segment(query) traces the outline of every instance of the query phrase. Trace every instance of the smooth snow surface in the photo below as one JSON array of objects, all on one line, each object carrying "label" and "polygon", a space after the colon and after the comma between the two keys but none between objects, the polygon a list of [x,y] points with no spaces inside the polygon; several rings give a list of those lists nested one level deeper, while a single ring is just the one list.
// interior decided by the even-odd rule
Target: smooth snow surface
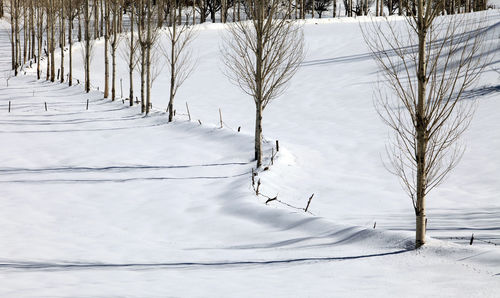
[{"label": "smooth snow surface", "polygon": [[[464,139],[469,146],[465,156],[450,178],[428,197],[429,244],[418,252],[412,250],[414,216],[411,203],[402,191],[396,178],[387,173],[382,164],[387,129],[377,116],[371,99],[378,72],[363,42],[357,21],[309,21],[304,27],[308,51],[306,59],[286,93],[267,108],[264,117],[266,164],[275,139],[280,139],[281,151],[271,170],[260,174],[263,193],[302,208],[314,192],[310,215],[278,203],[264,205],[265,199],[254,196],[251,184],[254,109],[252,101],[228,82],[221,71],[219,50],[223,25],[202,25],[194,45],[199,58],[197,68],[178,93],[176,105],[178,115],[174,124],[168,124],[164,112],[168,79],[164,71],[153,86],[153,103],[157,110],[145,118],[137,107],[130,108],[119,99],[113,103],[96,90],[86,95],[81,87],[37,81],[32,71],[7,81],[10,58],[9,32],[4,22],[0,38],[0,91],[0,297],[418,297],[498,297],[500,290],[500,117],[499,75],[491,69],[500,67],[498,52],[476,89],[479,103],[475,118]],[[103,89],[102,41],[96,43],[93,64],[93,87]],[[75,78],[83,78],[80,48],[75,45]],[[123,75],[123,91],[128,90],[126,63],[120,60],[118,72]],[[500,12],[490,12],[491,31],[500,27]],[[194,121],[189,122],[183,109],[187,100]],[[219,107],[227,127],[218,129]],[[464,245],[473,232],[477,240],[473,246]],[[498,34],[492,36],[490,42],[498,42]]]}]

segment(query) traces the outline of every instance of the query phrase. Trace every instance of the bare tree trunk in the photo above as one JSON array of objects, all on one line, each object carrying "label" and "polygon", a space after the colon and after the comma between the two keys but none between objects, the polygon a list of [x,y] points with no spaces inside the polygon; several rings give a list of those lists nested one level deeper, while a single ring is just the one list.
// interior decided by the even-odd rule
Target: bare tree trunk
[{"label": "bare tree trunk", "polygon": [[37,5],[37,21],[38,25],[37,32],[38,45],[37,50],[38,50],[37,57],[38,55],[37,62],[37,79],[40,80],[41,78],[41,68],[40,63],[41,65],[41,61],[40,59],[42,54],[43,36],[43,9],[41,5]]},{"label": "bare tree trunk", "polygon": [[11,66],[12,70],[16,70],[15,71],[17,76],[17,70],[14,69],[16,69],[17,65],[16,56],[15,32],[16,28],[15,27],[15,22],[14,18],[15,12],[15,0],[11,0],[10,4],[11,6],[10,20],[11,26],[11,54]]},{"label": "bare tree trunk", "polygon": [[108,50],[109,40],[110,26],[109,22],[110,14],[109,1],[105,1],[104,4],[104,51],[105,71],[104,94],[104,98],[108,98],[109,96],[109,55],[108,57],[109,48]]},{"label": "bare tree trunk", "polygon": [[221,23],[226,23],[226,17],[227,5],[227,1],[225,0],[221,0]]},{"label": "bare tree trunk", "polygon": [[113,12],[112,24],[111,29],[112,27],[112,44],[111,48],[112,64],[112,79],[111,94],[112,101],[114,101],[116,97],[116,52],[118,45],[119,41],[118,30],[118,21],[119,7],[118,9],[119,4],[117,2],[113,2],[113,8],[112,12]]},{"label": "bare tree trunk", "polygon": [[151,12],[151,0],[147,0],[147,37],[146,60],[146,115],[148,115],[150,111],[151,101],[151,48],[152,44],[151,42],[152,38],[151,17],[152,19]]},{"label": "bare tree trunk", "polygon": [[[99,32],[99,9],[100,5],[99,0],[94,0],[93,2],[94,20],[94,39],[98,39],[100,37]],[[106,3],[110,0],[104,0]]]},{"label": "bare tree trunk", "polygon": [[135,51],[134,44],[134,22],[135,6],[133,3],[131,6],[130,21],[131,19],[130,32],[130,46],[129,67],[129,96],[130,106],[133,106],[134,102],[134,93],[133,82],[134,60],[134,55]]},{"label": "bare tree trunk", "polygon": [[89,4],[89,0],[85,0],[85,4],[84,11],[85,15],[84,18],[85,25],[84,23],[85,31],[85,89],[87,93],[90,92],[90,38],[90,23]]},{"label": "bare tree trunk", "polygon": [[419,43],[418,46],[418,67],[417,72],[418,92],[416,120],[417,144],[416,160],[417,162],[417,173],[416,206],[415,210],[416,216],[416,246],[417,248],[425,244],[425,236],[426,232],[425,221],[425,184],[427,180],[426,175],[426,155],[428,139],[427,133],[427,120],[425,116],[425,106],[427,81],[426,44],[426,39],[428,27],[427,21],[424,17],[424,0],[418,0],[417,25],[417,31]]},{"label": "bare tree trunk", "polygon": [[50,71],[51,63],[54,63],[51,61],[50,54],[50,9],[48,6],[50,5],[48,0],[47,0],[46,5],[47,3],[46,12],[46,53],[47,57],[46,76],[46,81],[50,80]]},{"label": "bare tree trunk", "polygon": [[141,112],[144,113],[146,112],[146,105],[145,96],[146,92],[145,88],[146,80],[146,47],[142,46],[141,49],[141,98]]},{"label": "bare tree trunk", "polygon": [[64,58],[65,38],[65,17],[64,12],[65,14],[64,7],[64,0],[60,0],[61,9],[60,14],[60,21],[59,25],[60,27],[60,46],[61,54],[60,75],[60,82],[64,84]]},{"label": "bare tree trunk", "polygon": [[80,6],[77,6],[77,10],[78,24],[78,42],[81,42],[82,40],[82,34],[81,17],[81,10]]},{"label": "bare tree trunk", "polygon": [[[193,0],[192,5],[192,24],[195,25],[196,23],[196,0]],[[234,11],[235,11],[233,8],[233,22],[235,18]]]},{"label": "bare tree trunk", "polygon": [[[168,106],[169,116],[169,122],[173,122],[173,107],[175,83],[176,67],[175,62],[175,43],[177,38],[176,33],[176,22],[173,22],[172,29],[172,38],[170,39],[171,45],[171,51],[170,68],[171,76],[169,100]],[[172,10],[172,14],[171,15],[174,20],[175,18],[175,10]]]},{"label": "bare tree trunk", "polygon": [[28,32],[27,28],[28,20],[28,16],[26,3],[24,3],[23,8],[23,33],[23,65],[26,64],[28,51]]},{"label": "bare tree trunk", "polygon": [[68,8],[68,34],[69,54],[69,65],[68,82],[69,86],[72,86],[73,75],[72,72],[73,69],[72,64],[72,56],[73,58],[72,51],[72,43],[73,45],[72,37],[73,23],[74,17],[73,13],[72,1],[70,0],[68,3],[69,7]]},{"label": "bare tree trunk", "polygon": [[31,41],[31,50],[30,59],[36,58],[35,62],[38,63],[38,58],[37,58],[35,53],[36,53],[35,47],[36,43],[36,32],[35,13],[36,13],[34,1],[30,0],[30,21]]},{"label": "bare tree trunk", "polygon": [[15,63],[15,76],[17,76],[21,61],[20,54],[21,56],[20,49],[20,23],[19,25],[20,19],[20,0],[16,0],[15,3],[15,17],[14,15],[15,23],[15,38],[14,36],[15,42],[15,56],[16,54]]},{"label": "bare tree trunk", "polygon": [[263,37],[264,15],[264,8],[265,4],[264,0],[259,0],[257,5],[259,5],[257,9],[257,24],[256,33],[257,37],[256,56],[256,92],[255,96],[256,110],[255,137],[255,157],[254,157],[257,162],[257,168],[261,167],[262,163],[262,123],[263,101],[263,71],[262,67],[263,61]]}]

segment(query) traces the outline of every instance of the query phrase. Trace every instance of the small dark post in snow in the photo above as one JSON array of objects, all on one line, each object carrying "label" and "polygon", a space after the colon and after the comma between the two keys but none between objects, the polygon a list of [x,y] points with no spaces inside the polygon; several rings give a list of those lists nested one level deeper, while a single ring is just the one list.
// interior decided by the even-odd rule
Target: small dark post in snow
[{"label": "small dark post in snow", "polygon": [[373,227],[374,230],[376,227],[376,222],[375,220]]},{"label": "small dark post in snow", "polygon": [[474,240],[474,234],[472,234],[470,241],[470,245],[472,245]]},{"label": "small dark post in snow", "polygon": [[186,107],[188,115],[189,121],[191,121],[191,117],[190,112],[187,101],[186,103]]},{"label": "small dark post in snow", "polygon": [[99,91],[99,86],[97,86],[97,90]]},{"label": "small dark post in snow", "polygon": [[87,99],[86,106],[86,110],[90,109],[89,108],[89,99]]},{"label": "small dark post in snow", "polygon": [[276,151],[279,152],[279,142],[280,141],[276,140]]},{"label": "small dark post in snow", "polygon": [[45,111],[49,110],[47,108],[47,103],[45,101]]},{"label": "small dark post in snow", "polygon": [[307,212],[311,202],[314,196],[314,192],[309,198],[306,208],[305,209],[304,208],[305,212]]},{"label": "small dark post in snow", "polygon": [[57,80],[59,80],[60,74],[60,69],[58,69],[57,78]]},{"label": "small dark post in snow", "polygon": [[198,119],[199,124],[202,125],[202,123],[200,119]]},{"label": "small dark post in snow", "polygon": [[120,78],[120,82],[121,94],[121,98],[123,98],[123,89],[122,82],[122,78]]},{"label": "small dark post in snow", "polygon": [[9,101],[8,110],[9,114],[11,110],[11,101]]},{"label": "small dark post in snow", "polygon": [[223,124],[222,115],[221,109],[219,108],[220,123],[220,128],[223,128]]},{"label": "small dark post in snow", "polygon": [[77,83],[79,86],[80,82],[79,79],[77,79]]},{"label": "small dark post in snow", "polygon": [[241,130],[241,126],[238,127],[238,132],[242,131]]}]

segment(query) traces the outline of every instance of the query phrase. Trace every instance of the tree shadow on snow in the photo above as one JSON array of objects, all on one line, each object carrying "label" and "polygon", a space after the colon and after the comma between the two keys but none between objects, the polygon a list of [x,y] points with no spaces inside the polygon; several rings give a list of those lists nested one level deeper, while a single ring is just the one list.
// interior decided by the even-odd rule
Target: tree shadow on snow
[{"label": "tree shadow on snow", "polygon": [[106,269],[115,270],[119,269],[134,270],[155,270],[175,268],[206,267],[212,268],[217,267],[223,268],[226,267],[265,266],[285,264],[326,262],[356,260],[395,255],[406,253],[409,250],[399,250],[382,253],[370,254],[352,256],[330,257],[313,257],[275,260],[259,260],[237,261],[205,262],[183,262],[161,263],[54,263],[32,262],[24,262],[0,263],[0,270],[46,271],[62,271],[85,270],[93,270]]}]

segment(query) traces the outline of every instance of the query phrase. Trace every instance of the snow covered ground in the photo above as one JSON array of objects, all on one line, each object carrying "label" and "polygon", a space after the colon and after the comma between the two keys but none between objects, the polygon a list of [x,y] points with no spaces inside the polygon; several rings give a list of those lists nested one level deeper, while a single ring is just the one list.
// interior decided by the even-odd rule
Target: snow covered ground
[{"label": "snow covered ground", "polygon": [[[304,207],[310,194],[316,193],[310,208],[315,216],[277,204],[266,205],[252,194],[250,179],[254,112],[252,101],[230,84],[221,72],[219,48],[223,25],[202,25],[194,45],[199,56],[197,69],[178,93],[176,109],[182,114],[187,100],[194,120],[201,119],[203,126],[181,114],[172,125],[161,111],[166,105],[167,76],[160,75],[153,88],[153,105],[159,109],[147,118],[140,116],[138,108],[102,99],[101,92],[83,93],[82,88],[37,81],[32,74],[0,82],[0,228],[0,297],[256,297],[301,297],[384,296],[497,297],[500,292],[500,182],[499,77],[489,68],[478,87],[482,92],[474,121],[465,138],[469,147],[462,161],[444,185],[429,195],[429,237],[451,239],[458,243],[431,239],[424,249],[412,252],[413,211],[396,178],[386,172],[381,161],[388,132],[374,111],[371,96],[378,72],[363,42],[357,20],[310,20],[304,27],[308,51],[306,60],[285,95],[269,106],[264,116],[267,155],[276,138],[283,149],[271,170],[261,174],[263,192],[296,206]],[[103,88],[102,43],[96,43],[93,65],[93,86]],[[8,31],[0,31],[0,67],[5,78],[9,64]],[[83,78],[79,50],[75,47],[75,78]],[[126,63],[122,62],[118,68],[124,79],[123,91],[127,90]],[[490,20],[498,31],[500,12],[491,12]],[[473,246],[460,245],[474,232],[477,240]],[[227,128],[217,128],[220,107]],[[498,52],[491,67],[500,67]]]}]

